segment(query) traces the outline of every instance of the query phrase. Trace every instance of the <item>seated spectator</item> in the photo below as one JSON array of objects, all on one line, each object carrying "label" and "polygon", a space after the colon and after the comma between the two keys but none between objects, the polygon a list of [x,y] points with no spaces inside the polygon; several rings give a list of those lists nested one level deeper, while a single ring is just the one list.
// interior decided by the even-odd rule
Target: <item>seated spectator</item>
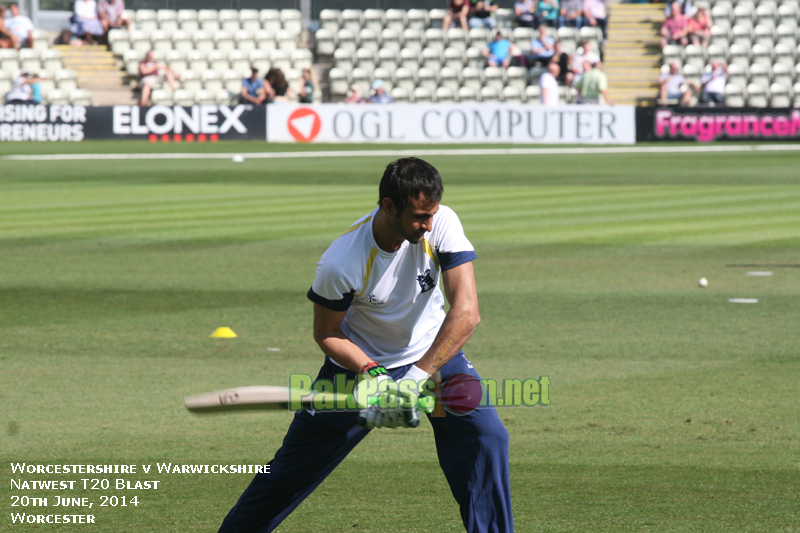
[{"label": "seated spectator", "polygon": [[105,31],[97,13],[97,5],[95,0],[75,0],[73,23],[71,29],[73,35],[81,38],[88,44],[93,43],[95,37],[99,37],[104,35]]},{"label": "seated spectator", "polygon": [[603,63],[597,62],[591,65],[588,61],[584,61],[583,68],[585,72],[583,76],[575,82],[574,86],[578,89],[579,96],[578,103],[587,104],[600,104],[599,96],[603,96],[607,105],[614,105],[609,96],[607,88],[607,77],[601,68]]},{"label": "seated spectator", "polygon": [[681,105],[685,106],[689,106],[692,93],[691,89],[687,88],[682,91],[681,86],[688,83],[686,79],[679,73],[679,65],[673,62],[670,66],[670,70],[669,74],[662,74],[659,79],[659,96],[662,104],[666,105],[666,100],[679,100]]},{"label": "seated spectator", "polygon": [[307,67],[302,70],[302,76],[300,82],[300,87],[298,92],[299,98],[299,102],[309,104],[313,103],[314,94],[318,91],[318,86],[315,73],[313,69]]},{"label": "seated spectator", "polygon": [[543,25],[539,29],[539,36],[531,41],[531,50],[530,54],[526,55],[526,66],[531,67],[538,63],[546,64],[550,61],[554,54],[555,48],[555,40],[551,37],[547,35],[547,27]]},{"label": "seated spectator", "polygon": [[8,5],[11,17],[6,18],[5,23],[6,30],[16,39],[15,48],[33,47],[34,39],[33,32],[34,26],[30,18],[20,14],[18,3],[12,3]]},{"label": "seated spectator", "polygon": [[537,24],[537,28],[544,25],[554,27],[557,25],[560,9],[559,0],[538,0],[536,16]]},{"label": "seated spectator", "polygon": [[278,102],[287,102],[293,93],[292,89],[289,87],[284,74],[282,70],[278,68],[270,68],[270,69],[265,76],[265,87],[267,94],[267,103]]},{"label": "seated spectator", "polygon": [[558,21],[558,27],[573,26],[580,30],[583,23],[583,0],[565,0],[561,5]]},{"label": "seated spectator", "polygon": [[124,14],[125,8],[124,0],[100,0],[98,4],[97,10],[99,18],[103,26],[105,33],[112,29],[121,29],[130,30],[131,20]]},{"label": "seated spectator", "polygon": [[40,103],[42,99],[38,84],[46,79],[33,76],[27,72],[21,72],[12,84],[11,90],[6,95],[6,103]]},{"label": "seated spectator", "polygon": [[445,32],[450,29],[452,25],[458,22],[464,31],[468,31],[469,28],[467,19],[470,11],[470,2],[467,0],[449,0],[447,11],[443,21],[443,29]]},{"label": "seated spectator", "polygon": [[687,36],[689,32],[688,22],[685,16],[680,13],[679,2],[673,2],[673,8],[670,15],[665,20],[661,29],[661,46],[662,48],[668,44],[679,44],[685,47],[688,43]]},{"label": "seated spectator", "polygon": [[701,103],[707,104],[711,103],[718,104],[723,104],[725,100],[725,89],[727,73],[727,66],[715,60],[711,62],[711,71],[706,73],[701,78],[701,83],[702,91],[700,97]]},{"label": "seated spectator", "polygon": [[540,94],[541,105],[554,106],[559,104],[559,88],[557,80],[560,73],[559,65],[552,61],[547,68],[547,72],[543,73],[539,80]]},{"label": "seated spectator", "polygon": [[353,84],[348,91],[344,100],[343,103],[350,104],[361,104],[365,103],[365,99],[361,96],[360,91],[357,85]]},{"label": "seated spectator", "polygon": [[388,104],[393,103],[392,97],[385,91],[384,87],[384,83],[382,79],[375,79],[372,84],[372,88],[373,92],[369,99],[369,103],[376,104]]},{"label": "seated spectator", "polygon": [[[680,7],[680,13],[687,17],[691,16],[692,12],[692,4],[690,0],[676,0]],[[672,6],[673,2],[666,2],[664,13],[666,17],[670,16],[672,10]]]},{"label": "seated spectator", "polygon": [[712,25],[712,22],[707,9],[704,7],[699,7],[694,17],[688,20],[689,30],[689,34],[692,44],[699,46],[708,47],[710,39],[710,29]]},{"label": "seated spectator", "polygon": [[18,48],[16,38],[5,26],[5,15],[7,10],[6,5],[0,4],[0,48]]},{"label": "seated spectator", "polygon": [[482,53],[487,61],[487,66],[508,68],[512,55],[512,43],[503,36],[502,32],[498,31],[495,35],[493,40],[483,49]]},{"label": "seated spectator", "polygon": [[601,59],[599,55],[592,50],[591,42],[587,41],[580,42],[580,44],[575,54],[572,59],[572,70],[574,75],[573,86],[584,74],[584,66],[587,61],[590,65],[601,61]]},{"label": "seated spectator", "polygon": [[154,53],[151,49],[146,55],[139,65],[139,69],[141,93],[140,105],[145,106],[148,104],[151,92],[154,86],[161,86],[166,79],[173,92],[176,88],[175,80],[180,78],[166,65],[156,62]]},{"label": "seated spectator", "polygon": [[468,21],[468,25],[472,28],[482,28],[493,29],[498,25],[493,15],[497,10],[498,6],[494,4],[495,0],[470,0],[470,11]]},{"label": "seated spectator", "polygon": [[574,76],[572,66],[573,58],[562,51],[562,42],[556,41],[554,49],[554,53],[550,61],[552,63],[559,65],[559,73],[557,77],[558,83],[570,87],[572,86]]},{"label": "seated spectator", "polygon": [[246,103],[248,102],[256,105],[260,105],[264,104],[267,98],[266,88],[263,81],[260,79],[258,69],[254,67],[251,67],[251,77],[243,79],[241,92],[239,96],[240,103]]},{"label": "seated spectator", "polygon": [[584,25],[601,28],[604,41],[607,39],[607,30],[608,22],[606,10],[606,4],[605,0],[583,0],[584,18]]},{"label": "seated spectator", "polygon": [[536,27],[537,22],[535,18],[536,8],[536,4],[534,0],[518,0],[514,5],[516,23],[518,27]]}]

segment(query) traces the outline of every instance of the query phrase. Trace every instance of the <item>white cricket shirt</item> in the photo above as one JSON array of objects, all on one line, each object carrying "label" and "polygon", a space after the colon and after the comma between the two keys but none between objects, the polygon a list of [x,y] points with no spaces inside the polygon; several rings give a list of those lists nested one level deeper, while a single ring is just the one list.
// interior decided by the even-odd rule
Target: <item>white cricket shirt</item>
[{"label": "white cricket shirt", "polygon": [[317,264],[316,278],[308,294],[309,300],[335,311],[348,311],[340,326],[345,335],[374,360],[388,368],[398,367],[418,361],[430,347],[445,317],[443,295],[440,289],[440,272],[473,260],[477,257],[455,212],[442,204],[433,219],[432,228],[417,245],[404,241],[397,251],[390,253],[380,250],[374,238],[372,224],[378,208],[360,219],[330,245]]}]

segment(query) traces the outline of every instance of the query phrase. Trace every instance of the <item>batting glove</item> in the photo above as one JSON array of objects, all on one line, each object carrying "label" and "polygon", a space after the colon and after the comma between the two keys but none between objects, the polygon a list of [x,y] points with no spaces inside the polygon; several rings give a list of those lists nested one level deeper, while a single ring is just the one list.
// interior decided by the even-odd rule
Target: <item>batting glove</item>
[{"label": "batting glove", "polygon": [[419,410],[429,413],[433,411],[435,398],[433,394],[433,384],[427,380],[428,374],[414,365],[399,382],[392,381],[379,384],[385,390],[377,397],[377,401],[370,401],[368,407],[359,414],[359,425],[364,428],[386,427],[390,428],[403,427],[417,427],[420,421]]}]

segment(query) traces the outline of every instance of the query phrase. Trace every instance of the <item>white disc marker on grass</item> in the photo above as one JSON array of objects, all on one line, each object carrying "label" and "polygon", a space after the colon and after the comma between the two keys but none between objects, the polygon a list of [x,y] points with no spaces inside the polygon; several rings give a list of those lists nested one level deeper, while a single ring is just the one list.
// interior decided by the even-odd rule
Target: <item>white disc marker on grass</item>
[{"label": "white disc marker on grass", "polygon": [[772,276],[774,272],[768,271],[749,271],[745,273],[747,274],[745,275],[752,276]]},{"label": "white disc marker on grass", "polygon": [[733,303],[752,304],[758,303],[758,299],[750,298],[731,298],[727,300],[729,303]]}]

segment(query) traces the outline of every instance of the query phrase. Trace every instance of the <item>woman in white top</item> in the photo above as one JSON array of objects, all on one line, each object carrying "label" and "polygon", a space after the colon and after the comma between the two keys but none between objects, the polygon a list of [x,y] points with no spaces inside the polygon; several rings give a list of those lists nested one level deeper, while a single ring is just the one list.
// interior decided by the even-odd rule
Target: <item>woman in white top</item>
[{"label": "woman in white top", "polygon": [[88,43],[94,42],[94,36],[102,36],[105,32],[97,13],[97,5],[95,0],[76,0],[74,4],[74,14],[72,28],[72,33],[83,38]]}]

